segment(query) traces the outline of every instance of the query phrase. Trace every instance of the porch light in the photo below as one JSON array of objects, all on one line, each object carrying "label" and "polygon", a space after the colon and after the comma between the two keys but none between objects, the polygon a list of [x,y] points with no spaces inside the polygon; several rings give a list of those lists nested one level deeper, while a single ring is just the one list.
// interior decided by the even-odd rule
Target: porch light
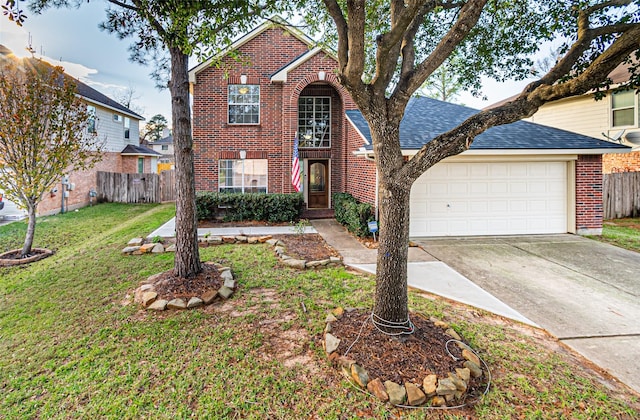
[{"label": "porch light", "polygon": [[247,154],[246,150],[240,150],[239,152],[240,158],[241,160],[245,160],[246,158],[246,152]]},{"label": "porch light", "polygon": [[319,80],[325,80],[326,73],[324,72],[326,71],[320,71],[319,70],[318,75]]}]

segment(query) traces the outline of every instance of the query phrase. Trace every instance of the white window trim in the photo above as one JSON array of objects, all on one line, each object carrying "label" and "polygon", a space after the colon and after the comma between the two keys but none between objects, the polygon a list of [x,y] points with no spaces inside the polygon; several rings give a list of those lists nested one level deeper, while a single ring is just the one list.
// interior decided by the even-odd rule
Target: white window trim
[{"label": "white window trim", "polygon": [[[331,96],[300,96],[298,102],[297,118],[299,122],[300,114],[299,103],[301,99],[306,99],[310,98],[314,99],[329,99],[329,121],[328,142],[328,146],[301,146],[301,148],[308,149],[314,149],[331,148],[332,141],[332,137],[331,133],[332,129],[332,103]],[[298,125],[298,141],[301,142],[301,136],[299,131],[301,129]],[[313,106],[315,107],[315,101]],[[314,112],[315,114],[315,108]]]},{"label": "white window trim", "polygon": [[[261,86],[258,84],[229,84],[227,91],[227,123],[230,125],[238,125],[242,126],[253,125],[260,125],[261,121]],[[258,86],[258,103],[235,103],[233,104],[229,103],[230,91],[233,86]],[[247,105],[258,106],[258,121],[246,123],[230,122],[230,114],[229,110],[232,105],[234,106],[241,105]]]},{"label": "white window trim", "polygon": [[[613,99],[614,93],[612,92],[610,96],[610,125],[612,129],[631,128],[639,127],[638,122],[640,112],[639,101],[640,94],[636,93],[634,88],[633,93],[634,101],[632,106],[616,108],[613,107]],[[621,110],[628,109],[633,108],[634,121],[632,125],[614,125],[614,112]]]},{"label": "white window trim", "polygon": [[[241,159],[218,159],[218,192],[224,192],[223,190],[228,188],[223,188],[220,183],[220,179],[221,163],[223,161],[228,161],[239,162],[244,161]],[[258,160],[262,160],[266,161],[266,165],[265,184],[264,189],[265,187],[265,194],[269,193],[269,188],[268,190],[269,183],[268,179],[269,163],[268,159],[245,159],[245,161]],[[251,187],[244,185],[244,171],[241,178],[242,179],[241,192],[243,195],[245,192],[245,187]],[[233,186],[232,188],[237,188],[237,186]]]}]

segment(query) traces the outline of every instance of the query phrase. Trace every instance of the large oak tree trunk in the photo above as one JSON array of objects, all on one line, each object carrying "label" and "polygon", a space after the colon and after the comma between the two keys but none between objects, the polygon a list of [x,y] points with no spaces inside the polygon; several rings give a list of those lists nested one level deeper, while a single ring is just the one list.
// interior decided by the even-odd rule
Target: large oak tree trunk
[{"label": "large oak tree trunk", "polygon": [[397,172],[404,164],[399,141],[399,118],[391,118],[387,115],[379,116],[371,115],[370,124],[376,158],[376,163],[378,174],[379,219],[380,229],[379,247],[377,257],[376,288],[374,310],[374,320],[380,323],[378,327],[392,334],[409,333],[408,321],[407,270],[409,234],[409,203],[412,180],[401,180]]},{"label": "large oak tree trunk", "polygon": [[170,47],[171,65],[171,73],[170,88],[172,104],[172,117],[173,129],[177,195],[176,200],[176,248],[174,268],[176,276],[185,277],[193,277],[202,271],[199,254],[197,236],[197,220],[195,202],[195,187],[193,149],[193,142],[191,130],[188,72],[188,56],[176,47]]}]

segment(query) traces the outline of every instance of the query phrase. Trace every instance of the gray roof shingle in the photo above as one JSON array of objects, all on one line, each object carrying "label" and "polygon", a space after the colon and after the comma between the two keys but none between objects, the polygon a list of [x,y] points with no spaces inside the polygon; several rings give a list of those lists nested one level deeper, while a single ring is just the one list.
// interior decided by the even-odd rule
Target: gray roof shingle
[{"label": "gray roof shingle", "polygon": [[[621,150],[630,149],[625,146],[559,129],[523,121],[519,121],[506,125],[493,127],[476,137],[470,148],[471,150],[516,149],[524,150],[601,149]],[[469,117],[479,112],[478,110],[425,97],[415,97],[410,100],[400,127],[400,138],[401,148],[407,150],[417,150],[438,135],[453,129]],[[349,119],[370,144],[363,146],[367,149],[372,150],[372,142],[368,124],[359,110],[350,110],[345,112]]]}]

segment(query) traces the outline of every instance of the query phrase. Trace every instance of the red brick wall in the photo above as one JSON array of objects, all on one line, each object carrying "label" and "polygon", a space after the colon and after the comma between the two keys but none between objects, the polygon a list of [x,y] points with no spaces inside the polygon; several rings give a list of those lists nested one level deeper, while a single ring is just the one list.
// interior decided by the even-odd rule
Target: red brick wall
[{"label": "red brick wall", "polygon": [[607,154],[603,155],[603,173],[608,174],[608,173],[625,172],[636,172],[640,171],[640,151],[636,152],[620,154]]},{"label": "red brick wall", "polygon": [[576,232],[579,234],[601,234],[603,219],[602,173],[602,155],[581,155],[576,162]]},{"label": "red brick wall", "polygon": [[[331,147],[324,149],[300,149],[300,158],[331,158],[331,193],[345,191],[347,174],[345,156],[351,153],[346,144],[346,124],[343,111],[356,108],[350,97],[338,82],[334,73],[337,64],[334,59],[321,52],[287,74],[287,83],[271,83],[270,76],[308,50],[308,46],[280,28],[273,28],[262,33],[239,49],[249,64],[243,64],[227,58],[221,69],[212,67],[197,73],[197,83],[193,85],[193,126],[196,184],[196,189],[200,191],[218,191],[218,159],[239,159],[238,150],[247,150],[247,159],[268,159],[268,193],[293,192],[290,176],[294,137],[297,130],[298,102],[299,96],[331,96],[332,122]],[[228,84],[240,83],[241,74],[247,75],[247,84],[260,84],[260,125],[232,125],[227,123],[227,94]],[[318,75],[319,70],[325,71],[325,80],[319,80]]]},{"label": "red brick wall", "polygon": [[[75,184],[75,189],[69,192],[69,196],[65,203],[65,209],[75,209],[89,205],[89,191],[96,188],[97,171],[120,172],[122,168],[122,161],[120,153],[114,152],[104,152],[102,160],[89,170],[73,172],[69,174],[69,182]],[[59,179],[54,186],[58,191],[53,195],[46,193],[38,208],[38,215],[54,214],[59,212],[61,208],[61,202],[62,186]]]},{"label": "red brick wall", "polygon": [[[376,170],[374,161],[368,160],[361,156],[357,156],[350,152],[346,155],[347,175],[347,181],[345,191],[352,195],[360,201],[369,203],[375,205],[376,191]],[[348,150],[353,151],[357,150],[364,145],[364,141],[355,128],[347,121],[347,128]]]}]

